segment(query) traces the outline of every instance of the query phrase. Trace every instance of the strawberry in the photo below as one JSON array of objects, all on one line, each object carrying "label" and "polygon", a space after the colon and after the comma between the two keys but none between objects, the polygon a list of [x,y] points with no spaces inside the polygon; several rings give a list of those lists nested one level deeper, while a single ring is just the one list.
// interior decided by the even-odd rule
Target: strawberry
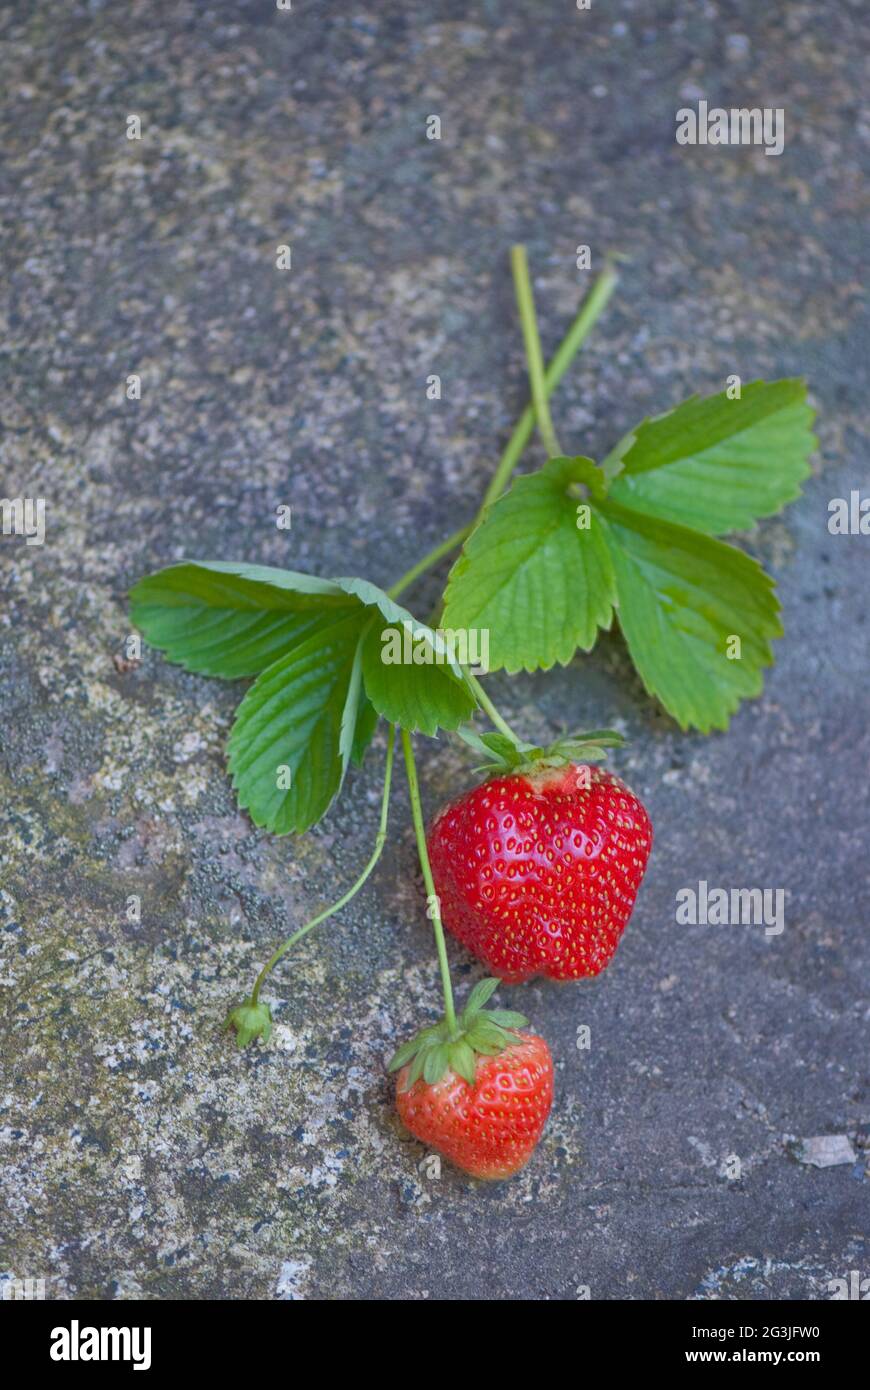
[{"label": "strawberry", "polygon": [[444,808],[430,829],[427,845],[444,925],[501,979],[514,984],[540,975],[560,981],[597,975],[611,960],[630,915],[652,846],[652,827],[644,806],[617,776],[581,762],[548,763],[544,749],[539,760],[527,757],[521,769],[489,779]]},{"label": "strawberry", "polygon": [[445,1022],[423,1030],[398,1050],[389,1067],[398,1071],[396,1103],[399,1116],[413,1135],[475,1177],[495,1180],[510,1177],[527,1163],[543,1131],[553,1101],[553,1062],[546,1040],[522,1029],[527,1020],[512,1012],[482,1008],[499,981],[490,978],[476,986],[462,1015],[452,1032]]}]

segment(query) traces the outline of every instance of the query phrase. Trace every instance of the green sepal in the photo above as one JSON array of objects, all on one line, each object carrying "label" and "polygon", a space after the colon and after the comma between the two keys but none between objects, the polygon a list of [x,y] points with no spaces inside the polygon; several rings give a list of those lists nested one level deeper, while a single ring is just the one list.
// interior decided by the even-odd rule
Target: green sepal
[{"label": "green sepal", "polygon": [[509,1045],[511,1038],[507,1031],[496,1024],[491,1022],[483,1015],[479,1015],[474,1024],[466,1036],[471,1046],[475,1047],[479,1044],[485,1046],[499,1046],[503,1047]]},{"label": "green sepal", "polygon": [[410,1089],[420,1078],[423,1072],[427,1056],[426,1049],[421,1049],[416,1055],[411,1063],[407,1080],[407,1089]]},{"label": "green sepal", "polygon": [[254,1004],[249,1000],[233,1009],[225,1020],[224,1031],[235,1028],[237,1045],[240,1049],[245,1047],[256,1037],[262,1037],[263,1043],[267,1044],[271,1035],[273,1022],[269,1005],[262,1002]]},{"label": "green sepal", "polygon": [[474,1053],[486,1056],[497,1056],[504,1050],[505,1044],[500,1040],[497,1042],[489,1042],[475,1035],[473,1050]]},{"label": "green sepal", "polygon": [[427,1034],[439,1034],[436,1027],[421,1031],[399,1047],[390,1061],[388,1069],[393,1072],[406,1065],[424,1045]]},{"label": "green sepal", "polygon": [[446,1042],[441,1042],[427,1050],[423,1070],[424,1080],[429,1084],[433,1084],[441,1078],[447,1069],[450,1053],[450,1045]]},{"label": "green sepal", "polygon": [[448,1062],[452,1071],[461,1077],[470,1085],[474,1084],[476,1072],[476,1060],[474,1050],[465,1039],[459,1039],[450,1045],[449,1051]]},{"label": "green sepal", "polygon": [[489,1020],[505,1028],[510,1029],[522,1028],[528,1026],[528,1019],[520,1013],[508,1010],[490,1010],[486,1015]]},{"label": "green sepal", "polygon": [[461,1021],[464,1027],[468,1026],[475,1015],[480,1012],[498,987],[499,979],[490,977],[478,982],[473,989],[463,1012]]},{"label": "green sepal", "polygon": [[498,979],[488,978],[476,983],[453,1030],[449,1029],[446,1019],[422,1029],[397,1049],[388,1066],[390,1073],[409,1066],[404,1088],[409,1091],[421,1077],[429,1085],[436,1085],[449,1070],[472,1086],[475,1080],[477,1055],[496,1056],[506,1049],[517,1044],[516,1030],[527,1026],[528,1021],[522,1014],[505,1010],[488,1010],[484,1007],[500,983]]},{"label": "green sepal", "polygon": [[473,770],[489,774],[523,774],[545,767],[556,767],[579,763],[599,762],[606,759],[608,749],[624,745],[624,737],[618,731],[605,729],[567,735],[546,746],[537,746],[521,741],[515,741],[500,733],[488,733],[481,735],[469,725],[459,727],[456,731],[466,744],[488,760]]}]

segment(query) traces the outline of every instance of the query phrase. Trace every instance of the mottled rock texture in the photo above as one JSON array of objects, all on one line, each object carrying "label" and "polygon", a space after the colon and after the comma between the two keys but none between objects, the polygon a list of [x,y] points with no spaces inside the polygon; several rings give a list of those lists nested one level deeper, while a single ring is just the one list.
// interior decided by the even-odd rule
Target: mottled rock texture
[{"label": "mottled rock texture", "polygon": [[[0,1080],[0,1272],[47,1279],[50,1297],[560,1299],[825,1297],[828,1278],[869,1271],[868,1198],[867,538],[828,535],[827,500],[867,484],[868,355],[864,271],[869,129],[861,112],[867,19],[859,3],[723,3],[542,0],[276,5],[270,0],[203,6],[190,0],[28,0],[0,11],[2,301],[0,305],[0,495],[46,498],[45,546],[0,537],[2,1076]],[[274,941],[346,887],[368,855],[376,827],[383,736],[324,824],[300,840],[269,838],[236,810],[223,749],[241,687],[186,675],[153,652],[127,673],[113,663],[129,631],[125,591],[141,574],[179,557],[240,558],[387,583],[472,512],[527,391],[506,255],[518,239],[528,243],[547,350],[556,344],[590,278],[573,263],[577,244],[627,255],[618,297],[557,396],[556,424],[573,449],[598,456],[636,419],[725,381],[805,373],[820,413],[820,449],[803,500],[744,540],[778,577],[787,631],[762,698],[741,710],[727,735],[685,736],[645,696],[615,633],[568,669],[491,684],[510,721],[542,741],[567,726],[619,723],[632,742],[614,765],[650,806],[657,842],[636,913],[611,969],[586,987],[529,986],[500,994],[529,1013],[558,1056],[556,1106],[538,1155],[518,1180],[482,1187],[447,1167],[433,1180],[395,1118],[383,1065],[395,1043],[437,1003],[437,977],[402,790],[394,802],[392,841],[365,892],[282,967],[267,989],[278,1022],[269,1048],[239,1054],[218,1028]],[[713,104],[784,107],[786,151],[677,147],[675,110],[704,96]],[[787,890],[786,930],[675,925],[675,892],[699,882]],[[427,808],[469,780],[466,753],[441,741],[420,749]],[[800,1162],[798,1138],[848,1134],[859,1161],[821,1169]],[[479,973],[457,946],[451,956],[463,985]],[[443,569],[415,597],[421,611],[435,598]],[[277,504],[293,506],[292,531],[275,528]],[[280,243],[292,245],[292,272],[274,267]],[[124,397],[129,373],[142,375],[141,402]],[[442,376],[441,402],[426,400],[425,378]],[[441,115],[442,140],[426,140],[427,115]],[[128,895],[141,896],[141,924],[126,919]],[[126,139],[128,115],[141,116],[142,141]]]}]

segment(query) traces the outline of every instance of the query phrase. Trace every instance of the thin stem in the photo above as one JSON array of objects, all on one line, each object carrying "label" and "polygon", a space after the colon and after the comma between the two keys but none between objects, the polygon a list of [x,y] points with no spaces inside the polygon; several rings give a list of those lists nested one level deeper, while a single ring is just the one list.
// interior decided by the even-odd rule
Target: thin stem
[{"label": "thin stem", "polygon": [[[618,275],[612,264],[608,263],[597,279],[577,316],[547,367],[545,375],[545,390],[548,398],[555,390],[611,298],[618,281]],[[534,406],[529,404],[517,423],[497,469],[484,496],[481,510],[504,491],[511,475],[533,433],[536,417]]]},{"label": "thin stem", "polygon": [[[536,416],[534,405],[529,404],[518,420],[482,500],[481,506],[474,520],[467,526],[458,530],[428,553],[389,589],[390,597],[395,599],[417,578],[431,568],[446,554],[459,547],[477,524],[484,509],[502,494],[534,431]],[[616,287],[618,276],[612,264],[608,263],[595,282],[581,309],[547,367],[544,377],[544,391],[547,399],[553,393],[604,310]]]},{"label": "thin stem", "polygon": [[255,1006],[258,1002],[260,989],[268,974],[287,952],[311,930],[343,907],[362,887],[372,872],[380,857],[387,837],[387,824],[394,751],[394,727],[391,723],[388,729],[383,791],[379,826],[372,855],[361,874],[349,890],[336,902],[319,913],[284,941],[277,949],[258,975],[249,1002]]},{"label": "thin stem", "polygon": [[495,726],[516,744],[519,740],[513,731],[500,714],[477,678],[466,668],[465,675],[467,683],[476,696],[477,700]]},{"label": "thin stem", "polygon": [[[545,389],[548,398],[553,393],[609,301],[618,281],[618,274],[609,262],[595,282],[577,317],[548,365],[545,375]],[[483,500],[483,507],[496,499],[505,489],[512,473],[533,433],[536,417],[534,406],[529,404],[519,420]]]},{"label": "thin stem", "polygon": [[517,245],[511,249],[511,264],[517,303],[523,334],[533,403],[539,429],[546,451],[551,458],[562,455],[550,414],[543,362],[525,246]]},{"label": "thin stem", "polygon": [[460,547],[473,527],[474,523],[470,524],[457,530],[443,542],[425,555],[419,562],[405,573],[387,592],[390,598],[396,599],[418,577],[432,567],[445,555]]},{"label": "thin stem", "polygon": [[436,892],[428,855],[418,779],[411,740],[407,731],[401,727],[400,732],[407,773],[412,815],[418,851],[429,903],[429,914],[432,920],[440,969],[445,1009],[445,1018],[451,1035],[457,1027],[452,987],[443,928],[440,913],[440,903]]}]

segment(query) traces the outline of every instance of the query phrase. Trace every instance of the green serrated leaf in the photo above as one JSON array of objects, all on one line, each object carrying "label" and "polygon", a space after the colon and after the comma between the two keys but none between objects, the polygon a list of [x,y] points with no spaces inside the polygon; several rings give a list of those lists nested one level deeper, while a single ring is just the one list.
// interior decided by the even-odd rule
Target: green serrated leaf
[{"label": "green serrated leaf", "polygon": [[[782,634],[773,582],[753,559],[736,548],[690,529],[640,514],[609,499],[602,509],[617,582],[619,621],[631,655],[648,693],[655,695],[683,728],[694,727],[704,732],[725,727],[742,699],[758,695],[763,686],[762,669],[773,661],[769,640]],[[729,640],[740,640],[740,659],[729,659]]]},{"label": "green serrated leaf", "polygon": [[339,754],[342,766],[342,781],[353,755],[357,740],[360,706],[364,693],[362,686],[362,649],[365,638],[364,630],[356,646],[343,709],[339,737]]},{"label": "green serrated leaf", "polygon": [[474,1051],[463,1038],[451,1043],[449,1050],[449,1065],[452,1071],[463,1079],[470,1085],[474,1085],[476,1077],[476,1061]]},{"label": "green serrated leaf", "polygon": [[[428,639],[429,629],[414,623],[413,630],[424,635],[416,642],[406,641],[403,627],[379,622],[373,625],[363,645],[363,669],[366,695],[380,714],[409,731],[418,731],[433,737],[440,728],[452,730],[469,718],[476,707],[475,699],[465,682],[457,677],[450,665],[435,659],[440,655],[437,642]],[[403,657],[416,651],[428,654],[429,662],[406,662]],[[399,660],[388,659],[397,655]]]},{"label": "green serrated leaf", "polygon": [[[550,458],[548,466],[554,477],[560,475],[566,484],[570,486],[575,502],[589,495],[597,500],[603,500],[607,491],[607,479],[603,470],[589,458],[582,456],[559,456]],[[577,488],[576,484],[582,484],[584,488]]]},{"label": "green serrated leaf", "polygon": [[569,662],[578,646],[588,650],[594,644],[598,627],[610,626],[615,589],[612,565],[596,509],[588,509],[589,529],[577,529],[579,500],[568,495],[568,487],[581,479],[592,460],[553,459],[535,474],[517,479],[507,493],[488,508],[451,572],[445,596],[444,627],[489,629],[489,669],[532,670]]},{"label": "green serrated leaf", "polygon": [[367,580],[357,577],[341,577],[328,581],[347,595],[355,598],[366,607],[376,609],[387,622],[400,625],[406,619],[411,618],[409,611],[397,603],[381,588]]},{"label": "green serrated leaf", "polygon": [[350,610],[354,601],[331,581],[264,566],[217,562],[181,562],[140,580],[131,591],[131,618],[151,645],[188,670],[228,679],[259,674],[310,631],[326,611]]},{"label": "green serrated leaf", "polygon": [[372,740],[380,716],[363,690],[360,692],[358,713],[351,752],[351,760],[355,767],[362,766],[365,754]]},{"label": "green serrated leaf", "polygon": [[729,399],[725,392],[704,398],[695,396],[670,411],[642,422],[613,452],[623,466],[610,488],[610,499],[646,513],[716,536],[750,528],[758,519],[771,515],[799,496],[802,483],[810,474],[808,459],[817,442],[810,429],[815,413],[806,402],[806,384],[800,379],[788,379],[775,382],[756,381],[742,388],[740,399]]},{"label": "green serrated leaf", "polygon": [[[323,618],[314,633],[262,673],[241,702],[229,739],[229,765],[240,806],[248,810],[255,823],[279,834],[304,831],[324,814],[341,785],[351,746],[350,734],[357,718],[359,648],[365,611],[355,607],[348,616],[342,609],[338,620]],[[287,776],[278,769],[289,768],[290,788],[279,785]]]},{"label": "green serrated leaf", "polygon": [[[476,701],[465,683],[461,669],[449,644],[440,633],[421,623],[377,586],[360,578],[341,578],[330,581],[346,596],[364,606],[374,618],[363,647],[363,678],[366,697],[380,714],[410,731],[418,731],[433,736],[440,728],[453,729],[474,712]],[[385,655],[395,657],[398,653],[399,660],[384,660]],[[415,660],[415,655],[429,657],[427,661]]]}]

